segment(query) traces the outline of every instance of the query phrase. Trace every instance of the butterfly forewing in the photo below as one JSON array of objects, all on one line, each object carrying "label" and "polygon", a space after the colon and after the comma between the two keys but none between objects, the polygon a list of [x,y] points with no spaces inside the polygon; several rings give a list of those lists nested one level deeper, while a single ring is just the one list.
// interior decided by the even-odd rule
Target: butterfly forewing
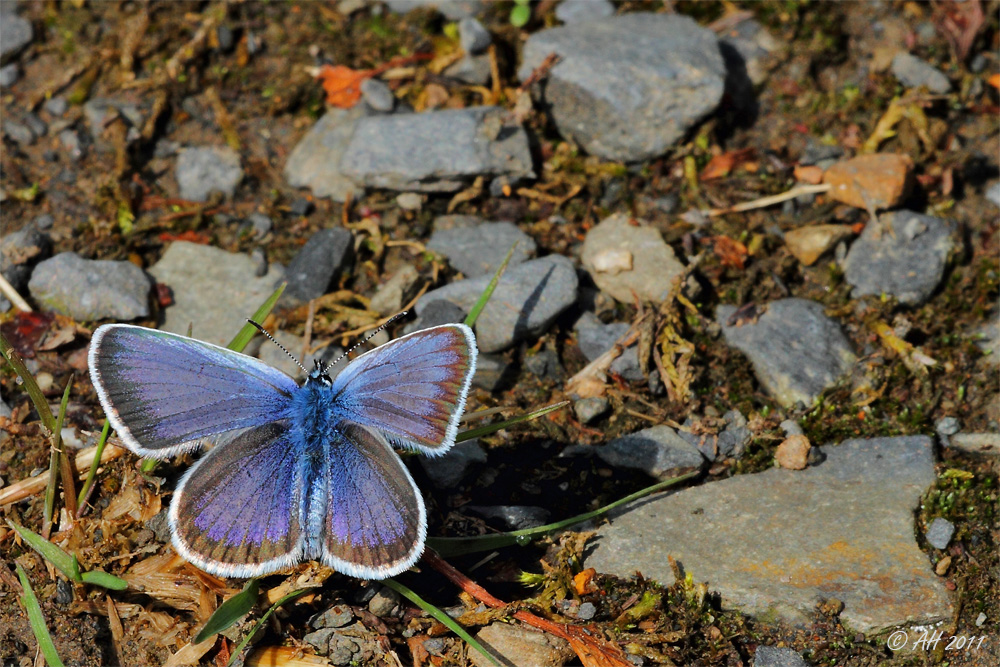
[{"label": "butterfly forewing", "polygon": [[297,385],[290,377],[256,359],[230,350],[182,336],[140,327],[116,324],[99,327],[93,335],[89,356],[91,378],[110,421],[120,437],[134,451],[145,456],[166,457],[197,446],[198,439],[232,430],[263,425],[280,417]]},{"label": "butterfly forewing", "polygon": [[215,447],[190,469],[175,492],[169,514],[175,548],[187,559],[207,571],[222,576],[256,576],[291,566],[302,557],[303,545],[302,506],[304,458],[296,453],[284,423],[273,423],[245,431],[224,445]]},{"label": "butterfly forewing", "polygon": [[361,578],[382,579],[407,570],[422,553],[426,530],[425,510],[421,496],[407,469],[386,440],[378,433],[360,424],[343,421],[329,440],[326,461],[326,513],[324,529],[323,561],[340,572]]},{"label": "butterfly forewing", "polygon": [[390,342],[357,358],[335,378],[333,389],[338,403],[356,422],[377,430],[394,446],[420,450],[431,455],[441,454],[454,444],[457,430],[476,365],[477,350],[472,330],[460,323],[418,331]]}]

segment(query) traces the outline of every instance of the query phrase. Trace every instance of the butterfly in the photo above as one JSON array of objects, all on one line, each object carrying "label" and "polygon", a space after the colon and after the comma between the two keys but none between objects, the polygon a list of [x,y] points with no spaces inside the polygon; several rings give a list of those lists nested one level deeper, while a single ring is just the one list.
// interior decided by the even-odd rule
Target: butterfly
[{"label": "butterfly", "polygon": [[472,329],[460,323],[416,331],[358,356],[332,379],[319,360],[302,385],[257,359],[192,338],[132,325],[108,324],[94,331],[88,356],[91,379],[110,423],[126,446],[138,455],[160,459],[201,448],[207,440],[215,445],[183,475],[173,495],[167,518],[175,551],[207,572],[226,577],[262,576],[305,560],[319,560],[341,573],[364,579],[384,579],[406,570],[422,555],[426,534],[426,512],[420,491],[393,447],[440,457],[453,445],[476,365],[477,349]]}]

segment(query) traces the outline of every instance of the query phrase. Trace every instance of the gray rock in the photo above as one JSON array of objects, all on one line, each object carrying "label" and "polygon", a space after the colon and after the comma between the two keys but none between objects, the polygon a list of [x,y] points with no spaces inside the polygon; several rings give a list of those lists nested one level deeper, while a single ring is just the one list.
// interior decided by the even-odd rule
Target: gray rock
[{"label": "gray rock", "polygon": [[951,89],[951,84],[947,76],[938,69],[928,64],[910,53],[900,52],[892,59],[891,70],[894,76],[905,86],[909,88],[924,86],[928,91],[938,94],[947,94]]},{"label": "gray rock", "polygon": [[490,62],[488,56],[471,56],[467,55],[462,57],[459,61],[446,68],[443,73],[447,76],[471,85],[486,85],[490,80],[492,75]]},{"label": "gray rock", "polygon": [[18,66],[16,63],[11,63],[0,68],[0,88],[7,88],[14,85],[19,78],[20,74]]},{"label": "gray rock", "polygon": [[367,78],[361,83],[360,88],[363,100],[374,110],[382,112],[391,112],[395,105],[396,100],[392,91],[386,83],[379,79],[375,78]]},{"label": "gray rock", "polygon": [[587,232],[582,251],[581,262],[599,288],[623,303],[633,304],[636,298],[644,302],[660,303],[669,295],[674,279],[684,271],[684,267],[656,229],[650,226],[632,224],[628,215],[616,214],[604,220]]},{"label": "gray rock", "polygon": [[392,315],[400,312],[404,304],[413,296],[412,292],[419,279],[419,274],[413,265],[407,264],[401,267],[391,278],[378,288],[375,294],[370,300],[369,308],[384,316]]},{"label": "gray rock", "polygon": [[555,14],[556,18],[566,24],[580,23],[608,18],[615,14],[615,6],[607,0],[564,0],[556,7]]},{"label": "gray rock", "polygon": [[509,530],[520,530],[538,527],[547,523],[551,513],[544,508],[533,506],[510,505],[492,506],[481,506],[467,505],[462,509],[487,519],[501,520]]},{"label": "gray rock", "polygon": [[949,221],[904,210],[881,214],[878,225],[869,223],[859,237],[852,245],[845,261],[845,280],[854,287],[853,297],[888,294],[907,304],[920,304],[931,295],[942,279],[948,257],[954,246],[954,225]]},{"label": "gray rock", "polygon": [[[573,658],[574,654],[567,641],[550,634],[507,623],[492,623],[475,634],[476,638],[500,665],[507,667],[560,667]],[[469,651],[468,661],[477,667],[495,667],[495,663],[486,658],[477,651]]]},{"label": "gray rock", "polygon": [[492,38],[490,34],[482,24],[474,18],[467,17],[460,20],[458,24],[458,28],[460,44],[463,50],[469,54],[478,54],[484,51],[490,46]]},{"label": "gray rock", "polygon": [[596,448],[597,455],[608,464],[615,467],[640,470],[654,477],[665,478],[684,470],[702,467],[704,459],[698,449],[683,439],[671,427],[660,425],[618,438],[605,445]]},{"label": "gray rock", "polygon": [[471,467],[477,464],[481,464],[487,462],[487,453],[476,439],[455,444],[444,456],[434,457],[420,457],[419,461],[427,475],[435,486],[445,489],[455,488],[463,479]]},{"label": "gray rock", "polygon": [[351,622],[354,617],[353,612],[349,606],[345,604],[336,604],[326,609],[309,620],[309,626],[314,629],[329,628],[337,628],[345,626]]},{"label": "gray rock", "polygon": [[517,244],[508,266],[509,269],[528,260],[535,254],[537,247],[534,240],[511,222],[496,222],[470,227],[436,230],[429,240],[426,247],[445,256],[451,266],[460,271],[468,278],[473,278],[486,275],[491,276],[495,273],[512,247]]},{"label": "gray rock", "polygon": [[994,204],[1000,207],[1000,182],[996,182],[987,188],[984,194],[986,198]]},{"label": "gray rock", "polygon": [[409,191],[446,192],[458,190],[477,176],[507,176],[513,178],[534,177],[531,156],[525,131],[520,125],[505,125],[506,111],[496,107],[473,107],[464,109],[428,111],[424,113],[374,116],[360,119],[340,161],[340,172],[358,185]]},{"label": "gray rock", "polygon": [[973,333],[974,341],[976,345],[984,355],[979,361],[987,366],[1000,367],[1000,321],[997,314],[993,313],[984,324],[977,328]]},{"label": "gray rock", "polygon": [[405,334],[439,325],[463,322],[467,315],[464,310],[450,301],[438,300],[427,303],[421,310],[420,314],[416,320],[403,329]]},{"label": "gray rock", "polygon": [[524,359],[524,366],[528,372],[532,374],[541,380],[559,380],[565,377],[563,369],[557,353],[551,349],[546,348],[534,354],[528,353]]},{"label": "gray rock", "polygon": [[184,199],[201,202],[207,200],[212,192],[220,192],[227,198],[232,198],[237,186],[244,177],[238,153],[227,147],[196,147],[181,150],[177,160],[175,175],[178,184],[180,196]]},{"label": "gray rock", "polygon": [[336,202],[343,202],[352,194],[359,195],[364,191],[342,174],[340,165],[342,156],[354,132],[357,121],[367,115],[364,105],[356,105],[352,110],[330,108],[303,137],[289,155],[284,171],[285,176],[292,187],[309,187],[317,197],[329,197]]},{"label": "gray rock", "polygon": [[48,125],[43,120],[33,113],[29,113],[24,115],[24,122],[31,130],[36,137],[44,137],[48,132]]},{"label": "gray rock", "polygon": [[87,260],[72,252],[64,252],[38,264],[32,273],[28,288],[35,301],[46,308],[69,316],[79,321],[90,321],[108,318],[119,320],[132,320],[149,315],[148,298],[151,286],[150,280],[140,267],[126,261]]},{"label": "gray rock", "polygon": [[82,158],[85,152],[86,147],[78,134],[75,130],[67,129],[60,132],[58,136],[60,142],[63,146],[68,157],[75,162]]},{"label": "gray rock", "polygon": [[[500,280],[491,298],[477,320],[475,330],[480,351],[486,353],[501,351],[526,338],[539,335],[547,329],[559,314],[571,306],[576,299],[578,284],[576,272],[570,260],[560,255],[553,255],[529,261],[507,270]],[[480,297],[490,281],[490,275],[459,281],[425,294],[416,304],[417,314],[422,316],[425,308],[434,301],[447,300],[468,313]]]},{"label": "gray rock", "polygon": [[423,206],[425,196],[418,193],[408,193],[404,192],[399,194],[396,198],[397,205],[403,210],[414,211],[419,211]]},{"label": "gray rock", "polygon": [[839,620],[854,632],[872,633],[901,624],[929,624],[952,617],[953,606],[942,579],[936,576],[914,537],[913,512],[935,477],[933,444],[928,436],[853,440],[823,448],[827,460],[801,471],[774,468],[761,473],[740,475],[651,500],[646,498],[615,514],[610,525],[599,529],[596,548],[586,561],[588,567],[627,578],[636,571],[667,586],[674,581],[667,557],[672,556],[700,581],[708,581],[721,595],[723,605],[753,615],[806,625],[813,620],[816,606],[823,599],[838,598],[845,606]]},{"label": "gray rock", "polygon": [[394,590],[382,585],[376,593],[368,603],[368,610],[376,616],[388,616],[396,609],[400,601],[400,595]]},{"label": "gray rock", "polygon": [[472,215],[450,214],[436,217],[433,222],[433,228],[434,232],[450,231],[451,230],[475,227],[484,224],[484,220],[478,216]]},{"label": "gray rock", "polygon": [[732,410],[723,415],[726,425],[718,436],[717,448],[720,456],[726,458],[740,458],[752,440],[752,434],[748,426],[747,419],[737,410]]},{"label": "gray rock", "polygon": [[[292,358],[270,340],[261,340],[260,348],[256,356],[269,365],[300,381],[304,379],[305,374]],[[271,333],[277,342],[297,358],[303,353],[303,338],[278,329]],[[308,369],[311,365],[311,360],[304,357],[300,360]]]},{"label": "gray rock", "polygon": [[304,197],[299,197],[293,201],[289,208],[289,214],[296,217],[304,217],[310,215],[315,208],[314,204],[308,199]]},{"label": "gray rock", "polygon": [[[578,345],[588,361],[593,361],[610,349],[630,328],[629,324],[622,322],[604,324],[593,313],[584,312],[574,326],[577,336]],[[630,381],[639,381],[645,379],[639,364],[637,345],[634,344],[625,349],[623,353],[612,362],[609,371]]]},{"label": "gray rock", "polygon": [[935,424],[935,432],[944,437],[947,437],[959,432],[961,425],[958,419],[954,417],[945,417],[938,420]]},{"label": "gray rock", "polygon": [[392,11],[398,13],[406,13],[414,9],[427,7],[436,9],[449,20],[457,21],[480,13],[484,6],[484,0],[386,0],[385,4]]},{"label": "gray rock", "polygon": [[354,241],[351,232],[341,227],[317,231],[295,256],[290,263],[284,277],[275,282],[287,281],[287,287],[278,303],[284,307],[296,307],[304,304],[327,293],[333,283],[353,259]]},{"label": "gray rock", "polygon": [[596,613],[596,606],[590,602],[583,602],[580,606],[577,612],[577,617],[581,620],[589,620],[593,618]]},{"label": "gray rock", "polygon": [[926,531],[925,536],[929,544],[937,549],[942,550],[946,548],[950,542],[955,532],[955,526],[949,521],[941,517],[937,517],[931,522]]},{"label": "gray rock", "polygon": [[715,34],[686,16],[639,12],[544,30],[531,34],[524,46],[518,75],[523,81],[551,52],[560,56],[540,90],[560,133],[576,142],[590,153],[611,160],[638,161],[661,156],[693,126],[717,107],[724,90],[726,70]]},{"label": "gray rock", "polygon": [[753,667],[809,667],[801,655],[791,648],[781,647],[774,647],[759,645],[755,653]]},{"label": "gray rock", "polygon": [[261,277],[255,276],[256,264],[248,255],[232,253],[214,247],[175,240],[149,272],[157,281],[171,288],[175,303],[164,310],[164,321],[160,329],[186,336],[190,325],[193,337],[222,346],[227,345],[265,300],[273,293],[275,284],[283,273],[283,267],[272,263],[267,274]]},{"label": "gray rock", "polygon": [[717,311],[717,320],[721,327],[727,343],[743,352],[750,360],[760,383],[782,405],[792,408],[798,401],[809,407],[822,391],[835,383],[852,367],[856,358],[839,325],[824,314],[822,304],[804,299],[791,298],[771,302],[755,322],[728,322],[737,309],[731,306],[720,306]]},{"label": "gray rock", "polygon": [[996,457],[1000,456],[1000,433],[958,433],[951,437],[949,441],[949,446],[969,453]]},{"label": "gray rock", "polygon": [[259,240],[272,231],[274,223],[270,217],[262,213],[256,212],[251,214],[247,219],[251,226],[254,239]]},{"label": "gray rock", "polygon": [[33,40],[33,31],[31,21],[11,12],[4,14],[0,23],[0,64],[5,64],[15,56]]},{"label": "gray rock", "polygon": [[477,359],[475,374],[472,381],[473,385],[486,391],[491,392],[498,391],[503,385],[510,374],[511,364],[500,355],[486,354],[480,354]]},{"label": "gray rock", "polygon": [[23,146],[27,146],[35,142],[36,136],[34,132],[25,124],[7,119],[3,126],[3,133],[14,142]]},{"label": "gray rock", "polygon": [[19,292],[26,288],[31,274],[32,267],[49,256],[51,252],[51,242],[48,236],[41,232],[36,225],[30,224],[17,231],[6,233],[0,239],[0,271],[5,279]]},{"label": "gray rock", "polygon": [[370,631],[360,621],[349,626],[337,628],[322,628],[304,635],[303,641],[315,648],[318,653],[327,657],[330,663],[336,666],[343,666],[359,664],[370,664],[373,659],[382,652],[377,635]]},{"label": "gray rock", "polygon": [[574,412],[578,420],[585,425],[593,422],[600,417],[607,413],[610,408],[610,403],[607,398],[601,397],[591,397],[578,400],[574,402],[573,407]]},{"label": "gray rock", "polygon": [[792,420],[784,420],[779,425],[785,434],[786,437],[790,437],[794,435],[804,435],[804,431],[798,423]]}]

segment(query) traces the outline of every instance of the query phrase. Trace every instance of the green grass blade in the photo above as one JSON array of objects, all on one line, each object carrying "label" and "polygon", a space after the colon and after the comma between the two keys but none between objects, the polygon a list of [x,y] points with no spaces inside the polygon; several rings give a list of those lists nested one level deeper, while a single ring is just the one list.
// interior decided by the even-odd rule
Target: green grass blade
[{"label": "green grass blade", "polygon": [[[242,352],[251,339],[259,332],[251,323],[246,323],[232,340],[227,347],[232,350]],[[251,319],[261,324],[267,317],[282,294],[286,287],[287,283],[282,283],[275,291],[258,309],[253,315]]]},{"label": "green grass blade", "polygon": [[128,585],[126,581],[102,571],[92,571],[80,574],[79,565],[75,557],[31,530],[7,520],[7,524],[20,536],[22,540],[49,562],[69,579],[74,582],[91,584],[114,590],[125,590]]},{"label": "green grass blade", "polygon": [[500,667],[493,655],[486,651],[484,647],[476,640],[458,623],[439,608],[424,600],[413,591],[392,579],[382,580],[382,584],[390,588],[408,599],[444,625],[489,660],[493,664]]},{"label": "green grass blade", "polygon": [[110,433],[110,422],[106,419],[97,445],[93,464],[90,469],[84,484],[78,496],[78,514],[82,509],[95,480],[98,467],[106,444]]},{"label": "green grass blade", "polygon": [[469,313],[465,320],[465,324],[470,327],[473,327],[480,314],[487,304],[498,284],[501,277],[505,271],[517,245],[517,241],[508,252],[504,260],[498,268],[490,282]]},{"label": "green grass blade", "polygon": [[564,401],[545,407],[527,414],[516,417],[500,422],[465,431],[456,437],[456,443],[462,442],[484,436],[515,424],[536,419],[568,405],[570,401]]},{"label": "green grass blade", "polygon": [[659,482],[595,510],[560,521],[533,528],[475,537],[449,538],[428,538],[426,543],[443,557],[449,557],[492,550],[513,545],[527,545],[534,538],[550,533],[564,530],[572,526],[601,516],[621,506],[685,481],[699,475],[700,471],[691,472]]},{"label": "green grass blade", "polygon": [[60,406],[51,437],[51,444],[49,478],[44,500],[44,519],[47,524],[51,523],[54,512],[55,500],[59,477],[62,473],[61,432],[65,417],[70,392],[73,380],[72,375],[65,387]]},{"label": "green grass blade", "polygon": [[32,590],[28,577],[20,564],[16,564],[16,569],[23,591],[21,601],[27,613],[30,626],[48,667],[64,667],[64,663],[60,659],[48,629],[37,598]]},{"label": "green grass blade", "polygon": [[229,667],[235,663],[246,646],[259,629],[280,606],[314,589],[312,586],[294,591],[282,597],[271,606],[254,625],[250,631],[233,651],[226,667]]},{"label": "green grass blade", "polygon": [[225,601],[211,616],[195,638],[194,643],[200,643],[230,627],[252,610],[257,601],[259,592],[259,583],[257,578],[251,578],[246,583],[242,591]]},{"label": "green grass blade", "polygon": [[44,395],[18,353],[2,334],[0,334],[0,353],[13,368],[23,382],[24,387],[36,409],[43,424],[50,431],[54,431],[55,421]]}]

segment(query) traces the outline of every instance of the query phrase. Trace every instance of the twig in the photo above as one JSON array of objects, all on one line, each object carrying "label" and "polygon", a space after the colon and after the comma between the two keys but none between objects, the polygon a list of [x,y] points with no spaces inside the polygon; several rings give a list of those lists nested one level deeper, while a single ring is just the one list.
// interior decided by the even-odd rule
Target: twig
[{"label": "twig", "polygon": [[33,312],[30,306],[1,273],[0,275],[0,292],[16,307],[23,312]]},{"label": "twig", "polygon": [[829,191],[832,186],[828,184],[807,185],[797,186],[783,193],[745,202],[724,208],[702,210],[703,214],[709,217],[715,217],[730,213],[746,211],[773,205],[806,194],[817,194]]},{"label": "twig", "polygon": [[[0,506],[15,502],[34,495],[46,487],[48,476],[47,471],[35,476],[21,480],[5,488],[0,490]],[[75,467],[78,472],[78,478],[83,479],[85,474],[95,463],[96,446],[81,450],[75,460]],[[118,458],[129,451],[125,448],[109,444],[105,448],[98,465],[103,464]]]},{"label": "twig", "polygon": [[611,365],[625,350],[637,340],[640,334],[639,325],[648,317],[648,313],[639,317],[632,325],[615,343],[612,347],[587,365],[577,373],[567,382],[565,390],[567,394],[577,393],[582,397],[592,397],[604,392],[593,394],[593,388],[587,386],[596,382],[602,385],[606,382],[606,374]]}]

